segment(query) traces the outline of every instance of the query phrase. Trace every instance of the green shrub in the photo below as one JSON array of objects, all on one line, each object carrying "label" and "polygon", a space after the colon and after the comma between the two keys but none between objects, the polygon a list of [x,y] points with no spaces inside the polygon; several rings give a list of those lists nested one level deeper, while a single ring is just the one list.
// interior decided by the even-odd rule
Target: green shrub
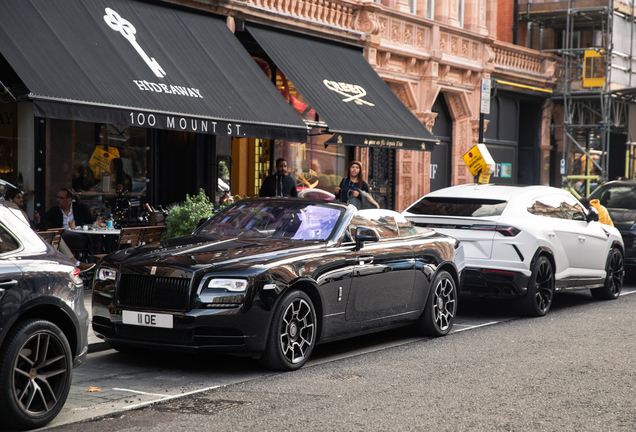
[{"label": "green shrub", "polygon": [[200,219],[210,217],[215,213],[214,205],[210,200],[203,189],[200,189],[199,194],[195,196],[186,195],[185,201],[181,204],[174,204],[169,207],[169,215],[166,220],[166,238],[172,238],[191,234],[195,229]]}]

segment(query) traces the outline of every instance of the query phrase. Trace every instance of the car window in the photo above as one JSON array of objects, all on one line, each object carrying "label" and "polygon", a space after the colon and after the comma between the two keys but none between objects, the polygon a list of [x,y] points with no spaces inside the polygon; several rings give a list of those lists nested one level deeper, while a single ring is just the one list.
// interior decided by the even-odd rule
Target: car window
[{"label": "car window", "polygon": [[19,243],[4,227],[0,225],[0,254],[6,253],[15,250],[19,248]]},{"label": "car window", "polygon": [[422,199],[406,210],[411,214],[432,215],[452,216],[467,217],[480,217],[497,216],[501,215],[507,204],[506,200],[486,199],[456,198],[439,197],[427,197]]},{"label": "car window", "polygon": [[603,189],[598,193],[595,192],[589,199],[599,199],[601,205],[605,206],[606,208],[610,208],[636,210],[636,187],[624,185],[616,186]]},{"label": "car window", "polygon": [[396,223],[398,227],[399,235],[401,237],[407,237],[419,234],[418,233],[414,226],[405,217],[400,214],[395,216]]},{"label": "car window", "polygon": [[571,220],[586,220],[586,215],[580,203],[575,199],[566,195],[557,194],[543,196],[532,200],[526,210],[531,214],[539,216]]},{"label": "car window", "polygon": [[378,233],[381,240],[386,239],[392,239],[398,237],[399,234],[394,214],[389,215],[384,212],[372,210],[361,210],[356,213],[353,218],[348,230],[354,240],[355,240],[355,232],[358,227],[367,227],[374,228]]}]

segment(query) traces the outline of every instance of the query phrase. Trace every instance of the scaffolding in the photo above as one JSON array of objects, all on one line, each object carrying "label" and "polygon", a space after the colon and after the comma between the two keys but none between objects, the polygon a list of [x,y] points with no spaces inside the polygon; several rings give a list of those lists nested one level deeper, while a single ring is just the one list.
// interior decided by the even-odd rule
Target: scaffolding
[{"label": "scaffolding", "polygon": [[[597,180],[601,182],[609,180],[610,164],[610,138],[612,134],[627,134],[629,104],[634,102],[634,92],[630,91],[636,84],[636,64],[634,60],[634,0],[629,0],[629,4],[624,0],[568,0],[557,2],[545,2],[540,5],[528,3],[526,12],[519,15],[528,21],[528,40],[532,41],[532,30],[537,25],[539,29],[539,49],[543,44],[543,34],[545,27],[560,31],[561,45],[558,49],[544,51],[557,53],[561,56],[560,85],[553,94],[552,101],[563,106],[563,125],[553,125],[553,130],[562,133],[563,151],[561,155],[560,171],[563,186],[568,186],[575,181],[584,181],[586,185],[583,194],[589,195],[591,181]],[[629,156],[626,153],[625,176],[634,179],[634,150],[628,144]],[[592,37],[591,46],[582,47],[582,33]]]}]

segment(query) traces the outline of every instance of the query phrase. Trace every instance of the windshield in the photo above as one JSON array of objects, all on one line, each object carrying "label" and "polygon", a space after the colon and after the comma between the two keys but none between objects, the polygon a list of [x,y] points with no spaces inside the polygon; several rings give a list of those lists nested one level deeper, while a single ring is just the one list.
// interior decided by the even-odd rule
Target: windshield
[{"label": "windshield", "polygon": [[497,216],[501,215],[507,203],[505,200],[487,199],[454,198],[440,197],[429,197],[422,199],[406,210],[412,214],[449,216],[470,217],[480,217]]},{"label": "windshield", "polygon": [[329,239],[338,221],[344,212],[343,208],[333,206],[280,200],[281,201],[240,201],[230,206],[213,217],[198,230],[198,234],[228,237],[277,238],[296,240],[325,240]]}]

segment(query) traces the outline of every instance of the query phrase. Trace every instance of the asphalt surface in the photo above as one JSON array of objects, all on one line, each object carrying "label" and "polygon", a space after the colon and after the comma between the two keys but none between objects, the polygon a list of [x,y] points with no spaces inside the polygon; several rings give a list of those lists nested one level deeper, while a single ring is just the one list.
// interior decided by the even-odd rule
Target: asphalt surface
[{"label": "asphalt surface", "polygon": [[48,428],[58,431],[161,430],[313,430],[396,430],[595,431],[636,430],[636,345],[635,294],[631,283],[617,301],[597,302],[585,291],[558,295],[547,318],[519,319],[509,312],[506,303],[493,304],[481,302],[460,306],[459,324],[451,335],[437,339],[420,338],[406,332],[394,331],[317,347],[312,361],[300,371],[285,373],[266,371],[251,359],[217,356],[182,357],[168,354],[129,358],[111,350],[90,354],[87,364],[75,370],[73,389],[62,413]]}]

